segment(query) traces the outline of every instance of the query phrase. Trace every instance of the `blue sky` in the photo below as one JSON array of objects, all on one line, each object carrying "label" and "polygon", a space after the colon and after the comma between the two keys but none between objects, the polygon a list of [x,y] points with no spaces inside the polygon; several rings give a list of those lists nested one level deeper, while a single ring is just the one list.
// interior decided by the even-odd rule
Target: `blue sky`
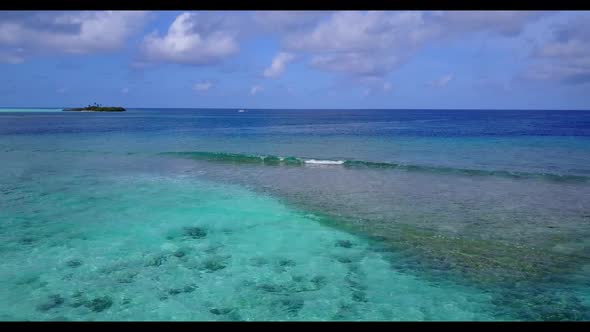
[{"label": "blue sky", "polygon": [[259,108],[415,108],[590,109],[590,12],[535,12],[517,11],[473,12],[469,11],[351,12],[222,12],[140,12],[16,12],[0,11],[0,107],[67,107],[97,103],[130,107]]}]

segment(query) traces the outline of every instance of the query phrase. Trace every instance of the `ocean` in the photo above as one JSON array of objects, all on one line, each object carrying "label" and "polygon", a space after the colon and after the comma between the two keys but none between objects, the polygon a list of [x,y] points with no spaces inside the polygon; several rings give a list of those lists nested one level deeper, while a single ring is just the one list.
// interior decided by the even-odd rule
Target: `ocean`
[{"label": "ocean", "polygon": [[105,321],[117,320],[330,321],[514,320],[523,321],[590,320],[590,111],[514,110],[372,110],[200,109],[131,109],[123,113],[79,113],[48,109],[7,109],[0,111],[0,321],[42,320]]}]

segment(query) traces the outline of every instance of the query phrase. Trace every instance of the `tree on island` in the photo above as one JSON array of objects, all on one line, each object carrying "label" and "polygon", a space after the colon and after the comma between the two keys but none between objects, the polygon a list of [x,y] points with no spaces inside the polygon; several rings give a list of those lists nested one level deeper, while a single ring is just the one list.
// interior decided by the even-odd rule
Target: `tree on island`
[{"label": "tree on island", "polygon": [[88,111],[107,112],[119,112],[124,111],[126,110],[122,107],[103,107],[103,105],[98,103],[94,102],[94,104],[89,104],[88,106],[81,108],[72,108],[64,109],[64,111]]}]

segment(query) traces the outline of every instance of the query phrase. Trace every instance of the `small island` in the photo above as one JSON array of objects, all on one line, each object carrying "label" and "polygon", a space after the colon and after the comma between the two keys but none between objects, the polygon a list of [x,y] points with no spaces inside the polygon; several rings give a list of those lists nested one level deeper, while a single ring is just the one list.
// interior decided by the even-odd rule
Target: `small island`
[{"label": "small island", "polygon": [[122,112],[126,111],[126,109],[122,107],[105,107],[100,104],[94,103],[93,105],[89,105],[85,107],[81,108],[66,108],[62,110],[65,111],[71,111],[90,112]]}]

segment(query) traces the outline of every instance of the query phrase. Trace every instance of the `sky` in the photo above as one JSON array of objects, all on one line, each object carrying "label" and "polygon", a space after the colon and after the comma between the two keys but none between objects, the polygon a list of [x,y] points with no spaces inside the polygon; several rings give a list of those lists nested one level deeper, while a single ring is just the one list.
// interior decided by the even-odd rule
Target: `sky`
[{"label": "sky", "polygon": [[590,109],[590,12],[586,11],[332,11],[64,11],[0,11],[0,107],[76,107],[95,103],[132,108],[150,107],[207,108],[326,108],[439,109]]}]

